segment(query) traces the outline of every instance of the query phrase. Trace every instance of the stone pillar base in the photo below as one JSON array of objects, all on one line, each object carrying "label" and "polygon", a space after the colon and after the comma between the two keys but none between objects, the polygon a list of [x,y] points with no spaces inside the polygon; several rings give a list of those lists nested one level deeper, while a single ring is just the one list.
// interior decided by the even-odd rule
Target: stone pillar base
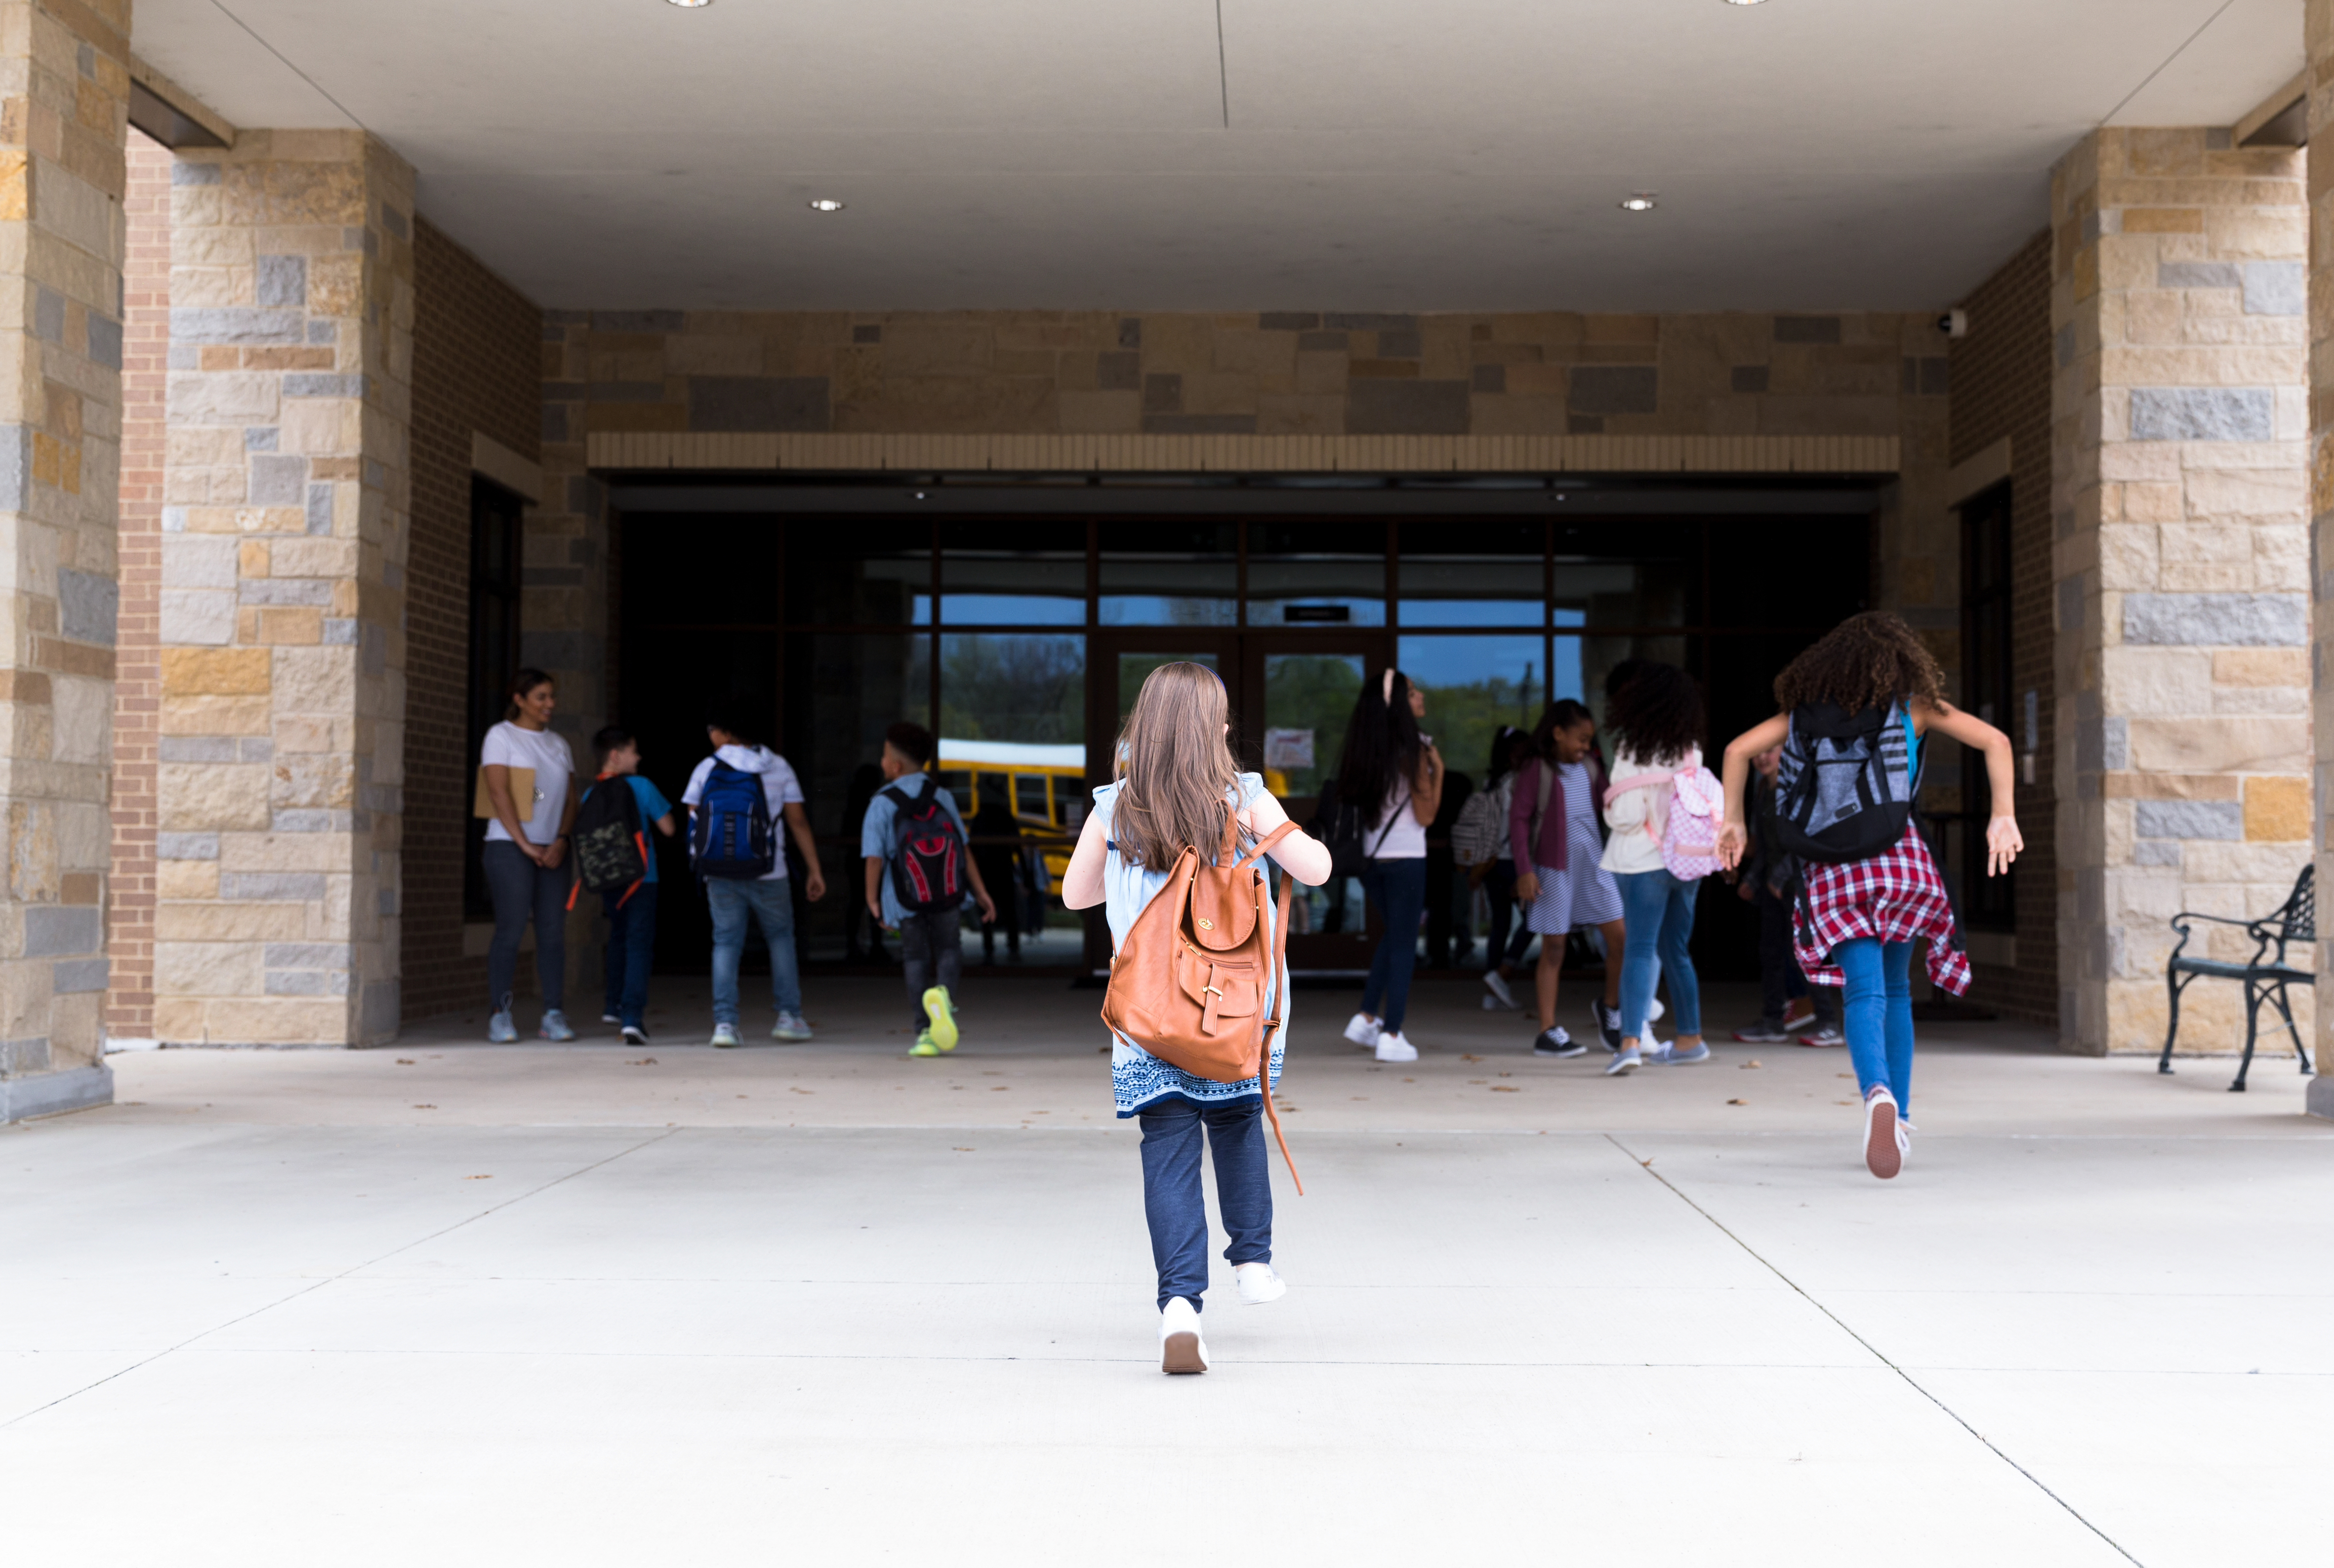
[{"label": "stone pillar base", "polygon": [[2334,1120],[2334,1076],[2321,1074],[2312,1078],[2307,1091],[2306,1110],[2310,1116]]},{"label": "stone pillar base", "polygon": [[112,1103],[113,1098],[113,1074],[109,1067],[101,1063],[60,1072],[0,1079],[0,1124]]}]

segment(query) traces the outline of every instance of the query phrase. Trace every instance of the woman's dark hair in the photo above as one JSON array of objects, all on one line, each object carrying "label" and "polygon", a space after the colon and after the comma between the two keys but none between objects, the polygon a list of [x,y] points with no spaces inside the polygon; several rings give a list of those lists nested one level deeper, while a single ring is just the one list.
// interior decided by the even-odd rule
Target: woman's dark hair
[{"label": "woman's dark hair", "polygon": [[1513,726],[1500,725],[1490,742],[1489,764],[1486,772],[1485,789],[1494,788],[1516,765],[1518,750],[1531,744],[1529,733]]},{"label": "woman's dark hair", "polygon": [[1563,698],[1548,704],[1530,736],[1533,753],[1543,759],[1551,759],[1555,756],[1554,736],[1559,730],[1567,730],[1584,721],[1594,724],[1594,716],[1585,705],[1572,698]]},{"label": "woman's dark hair", "polygon": [[1706,725],[1702,697],[1698,685],[1680,669],[1649,661],[1608,704],[1606,720],[1618,740],[1640,763],[1655,766],[1677,761],[1703,741]]},{"label": "woman's dark hair", "polygon": [[554,678],[546,672],[531,667],[519,669],[514,675],[506,687],[508,704],[505,721],[514,721],[519,717],[521,701],[537,688],[545,685],[556,685]]},{"label": "woman's dark hair", "polygon": [[1338,796],[1346,803],[1375,813],[1390,800],[1397,784],[1415,779],[1423,748],[1417,720],[1411,708],[1411,682],[1398,671],[1388,671],[1390,683],[1382,677],[1365,680],[1348,723],[1337,772]]},{"label": "woman's dark hair", "polygon": [[1943,674],[1933,654],[1906,622],[1893,613],[1876,610],[1849,618],[1799,656],[1776,678],[1773,692],[1785,712],[1812,702],[1830,702],[1851,713],[1917,698],[1935,705],[1945,702]]}]

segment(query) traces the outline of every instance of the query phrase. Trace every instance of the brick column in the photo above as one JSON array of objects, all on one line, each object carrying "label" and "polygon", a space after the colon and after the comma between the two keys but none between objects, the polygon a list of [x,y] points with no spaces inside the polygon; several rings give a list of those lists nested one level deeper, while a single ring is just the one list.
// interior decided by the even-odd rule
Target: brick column
[{"label": "brick column", "polygon": [[181,152],[174,167],[168,457],[162,538],[159,891],[155,956],[155,1032],[164,1042],[358,1044],[391,1038],[398,1023],[398,933],[413,258],[411,168],[362,131],[243,131],[232,149]]},{"label": "brick column", "polygon": [[[2322,904],[2329,875],[2334,875],[2334,826],[2326,820],[2334,784],[2334,678],[2326,667],[2334,632],[2334,155],[2309,163],[2309,252],[2310,500],[2313,534],[2313,682],[2316,692],[2317,875]],[[2308,0],[2306,14],[2310,128],[2320,149],[2334,148],[2334,0]],[[2310,1085],[2308,1107],[2315,1114],[2334,1119],[2334,1007],[2319,1014],[2315,1049],[2319,1077]],[[2318,943],[2320,989],[2334,983],[2334,938]]]},{"label": "brick column", "polygon": [[[2301,155],[2289,149],[2233,149],[2224,130],[2101,130],[2071,151],[2053,174],[2053,488],[2061,1032],[2066,1048],[2087,1053],[2160,1049],[2165,1021],[2165,968],[2176,910],[2256,916],[2281,903],[2310,851],[2306,225]],[[2234,986],[2197,986],[2184,1001],[2183,1049],[2232,1050],[2241,1044],[2241,1003]],[[2203,944],[2215,955],[2231,952],[2228,934]]]},{"label": "brick column", "polygon": [[111,1075],[101,1061],[100,1011],[107,983],[102,936],[117,583],[115,539],[121,359],[121,301],[128,88],[129,0],[11,5],[0,39],[0,1121],[110,1101]]}]

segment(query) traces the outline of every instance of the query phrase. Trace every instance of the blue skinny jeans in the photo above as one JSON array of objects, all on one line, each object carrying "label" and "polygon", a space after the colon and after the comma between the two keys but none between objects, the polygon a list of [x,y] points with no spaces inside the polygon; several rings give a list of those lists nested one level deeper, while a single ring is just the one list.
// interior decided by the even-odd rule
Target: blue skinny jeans
[{"label": "blue skinny jeans", "polygon": [[1425,897],[1426,861],[1423,859],[1373,860],[1358,879],[1367,897],[1378,905],[1385,926],[1365,986],[1362,1011],[1380,1017],[1387,1034],[1401,1033],[1417,954],[1420,923]]},{"label": "blue skinny jeans", "polygon": [[1223,1255],[1232,1265],[1271,1259],[1272,1199],[1260,1100],[1250,1099],[1203,1108],[1181,1098],[1161,1101],[1139,1112],[1145,1208],[1158,1278],[1158,1305],[1181,1295],[1200,1309],[1208,1282],[1208,1225],[1201,1173],[1202,1129],[1215,1165],[1219,1210],[1230,1240]]},{"label": "blue skinny jeans", "polygon": [[1614,875],[1622,898],[1626,931],[1621,988],[1622,1034],[1644,1042],[1649,1038],[1647,1022],[1657,983],[1666,975],[1671,994],[1670,1017],[1676,1034],[1699,1035],[1702,1032],[1698,977],[1688,951],[1699,881],[1682,881],[1664,870]]},{"label": "blue skinny jeans", "polygon": [[1845,975],[1844,1034],[1862,1094],[1877,1085],[1888,1087],[1903,1115],[1909,1110],[1909,1091],[1914,1053],[1914,1032],[1909,984],[1911,942],[1886,943],[1869,937],[1852,938],[1835,947],[1830,957]]}]

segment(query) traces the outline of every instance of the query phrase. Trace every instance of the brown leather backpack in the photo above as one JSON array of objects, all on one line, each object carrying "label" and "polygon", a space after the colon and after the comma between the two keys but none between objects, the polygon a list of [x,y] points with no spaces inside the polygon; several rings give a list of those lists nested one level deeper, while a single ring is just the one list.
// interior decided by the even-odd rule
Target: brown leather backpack
[{"label": "brown leather backpack", "polygon": [[1211,863],[1203,863],[1195,848],[1187,845],[1172,866],[1166,884],[1141,912],[1114,957],[1101,1016],[1111,1028],[1171,1065],[1216,1082],[1237,1082],[1259,1077],[1263,1104],[1299,1196],[1303,1194],[1267,1080],[1272,1035],[1281,1027],[1280,1006],[1292,885],[1284,872],[1269,944],[1263,921],[1267,899],[1262,858],[1297,825],[1286,822],[1239,856],[1237,813],[1228,813],[1222,846]]}]

